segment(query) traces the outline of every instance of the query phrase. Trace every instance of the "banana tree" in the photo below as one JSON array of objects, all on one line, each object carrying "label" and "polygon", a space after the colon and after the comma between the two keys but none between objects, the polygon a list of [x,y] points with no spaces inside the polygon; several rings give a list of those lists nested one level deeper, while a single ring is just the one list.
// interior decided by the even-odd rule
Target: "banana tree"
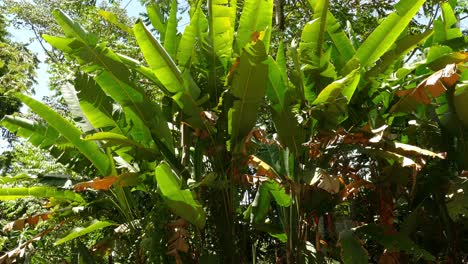
[{"label": "banana tree", "polygon": [[[172,0],[170,16],[164,19],[157,4],[151,3],[146,7],[151,25],[158,33],[158,39],[141,19],[131,29],[119,23],[110,14],[102,12],[102,17],[134,36],[145,62],[114,52],[92,33],[86,31],[60,10],[53,12],[65,36],[42,36],[47,42],[82,66],[73,87],[65,87],[62,92],[77,122],[65,119],[46,106],[24,94],[15,94],[46,122],[38,124],[12,116],[5,117],[1,125],[29,139],[35,146],[54,150],[59,159],[90,178],[104,177],[76,185],[75,190],[94,189],[113,193],[115,206],[123,216],[121,223],[137,229],[141,217],[132,187],[159,196],[176,220],[169,224],[176,239],[169,239],[169,254],[181,263],[189,248],[187,241],[190,236],[201,241],[193,251],[199,260],[216,259],[231,263],[250,263],[256,254],[245,254],[246,249],[255,246],[245,233],[247,225],[272,237],[284,246],[286,263],[305,263],[307,258],[322,261],[329,257],[349,263],[356,259],[363,263],[369,260],[358,237],[370,236],[387,248],[402,250],[432,261],[433,256],[396,230],[393,221],[393,194],[385,191],[389,183],[383,179],[398,169],[414,180],[427,158],[444,159],[445,155],[388,139],[388,125],[381,120],[359,118],[369,101],[376,92],[375,79],[389,77],[388,72],[419,44],[432,37],[432,30],[416,35],[407,35],[404,31],[425,1],[400,1],[395,8],[359,46],[355,48],[330,10],[326,0],[308,0],[314,14],[303,28],[300,41],[271,45],[271,35],[276,33],[272,24],[274,0],[244,0],[239,19],[237,0],[196,1],[190,5],[190,22],[182,34],[177,31],[177,1]],[[364,226],[357,231],[334,227],[333,210],[358,193],[359,188],[378,195],[382,210],[379,215],[384,229]],[[392,241],[405,241],[405,246],[399,247],[381,239],[381,232],[395,234]],[[262,115],[270,116],[273,126],[266,132],[258,127],[264,125]],[[99,224],[93,223],[87,230],[110,226],[107,221]],[[5,197],[16,198],[16,190],[5,190]],[[76,234],[64,238],[60,243],[75,238]],[[157,89],[157,100],[149,96]],[[322,225],[333,231],[321,232]],[[269,112],[258,111],[266,105]],[[359,174],[353,167],[363,169]],[[206,225],[211,232],[202,231]]]}]

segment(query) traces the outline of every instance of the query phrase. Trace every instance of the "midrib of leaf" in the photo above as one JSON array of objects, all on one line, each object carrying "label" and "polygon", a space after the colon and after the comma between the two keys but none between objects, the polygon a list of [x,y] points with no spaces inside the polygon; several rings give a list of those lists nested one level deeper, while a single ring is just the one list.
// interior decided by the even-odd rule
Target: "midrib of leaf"
[{"label": "midrib of leaf", "polygon": [[[423,4],[424,4],[425,0],[415,0],[407,10],[398,10],[398,9],[385,18],[385,19],[370,35],[357,50],[353,58],[357,58],[363,67],[369,66],[381,57],[385,52],[389,50],[400,34],[411,21],[411,20]],[[354,69],[352,60],[347,63],[342,72],[345,75]],[[409,0],[401,0],[397,5],[402,3]],[[407,11],[402,14],[398,11]],[[383,49],[379,46],[384,45]],[[383,35],[383,38],[379,37]]]},{"label": "midrib of leaf", "polygon": [[186,87],[184,84],[184,80],[179,69],[172,58],[148,30],[144,25],[141,20],[138,20],[133,29],[138,43],[145,59],[151,69],[156,73],[159,71],[165,71],[163,75],[156,75],[167,90],[174,94],[184,91],[187,91],[192,97],[197,98],[200,92],[198,87]]},{"label": "midrib of leaf", "polygon": [[[244,110],[244,106],[249,102],[244,102],[246,101],[242,99],[247,97],[246,96],[247,94],[251,76],[253,71],[250,68],[248,75],[247,81],[245,83],[243,95],[243,98],[240,98],[241,104],[240,112],[238,116],[240,117],[244,116],[242,114]],[[243,119],[239,118],[237,126],[238,130],[237,128],[236,136],[239,136],[239,131],[241,126],[242,120]]]},{"label": "midrib of leaf", "polygon": [[129,98],[132,103],[134,107],[132,109],[137,112],[137,113],[140,117],[144,117],[143,112],[141,112],[139,108],[137,103],[134,101],[132,96],[130,96],[129,92],[120,84],[121,80],[118,79],[113,72],[110,66],[105,63],[100,57],[100,53],[96,52],[93,48],[89,47],[85,42],[85,47],[93,54],[95,58],[102,66],[107,72],[109,72],[115,83],[117,83],[120,88],[121,91],[125,94],[127,98]]},{"label": "midrib of leaf", "polygon": [[32,98],[17,92],[15,96],[28,106],[39,115],[71,143],[85,156],[92,162],[102,175],[109,173],[110,167],[110,162],[108,158],[95,143],[83,141],[81,138],[81,131],[68,121],[56,112],[52,110],[47,106],[39,102]]},{"label": "midrib of leaf", "polygon": [[[237,42],[239,52],[241,53],[244,47],[248,44],[252,34],[256,31],[267,30],[264,41],[267,54],[269,49],[270,35],[268,32],[269,29],[271,32],[271,29],[262,28],[258,28],[260,19],[266,19],[258,14],[261,10],[267,10],[261,7],[266,3],[272,4],[271,0],[260,0],[262,1],[254,0],[246,0],[244,3],[244,9],[241,16],[239,24],[238,33],[241,29],[246,31],[240,37],[245,38],[240,40],[244,41],[244,43],[239,43],[239,39],[235,42]],[[244,16],[249,15],[249,18]],[[271,23],[270,21],[266,23]],[[245,7],[249,7],[248,9]]]},{"label": "midrib of leaf", "polygon": [[[323,9],[319,10],[321,11],[320,18],[320,32],[317,44],[316,50],[318,57],[321,58],[322,54],[323,54],[322,47],[324,39],[325,29],[327,16],[328,6],[328,1],[319,0],[319,2],[317,5]],[[320,64],[320,60],[319,58],[319,66]],[[322,5],[323,2],[323,7]]]},{"label": "midrib of leaf", "polygon": [[215,100],[218,100],[218,91],[216,77],[216,59],[217,55],[215,49],[215,43],[214,26],[213,5],[214,5],[213,0],[208,0],[208,14],[210,19],[208,20],[209,22],[209,34],[211,41],[210,45],[211,43],[210,60],[211,58],[210,70],[211,76],[209,73],[208,76],[209,80],[214,90],[214,96]]}]

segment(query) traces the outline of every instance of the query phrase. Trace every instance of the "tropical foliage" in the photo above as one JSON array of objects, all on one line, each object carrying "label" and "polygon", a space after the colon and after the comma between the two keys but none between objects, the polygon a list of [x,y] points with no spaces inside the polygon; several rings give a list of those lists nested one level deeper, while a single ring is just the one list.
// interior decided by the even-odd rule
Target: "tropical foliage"
[{"label": "tropical foliage", "polygon": [[[147,4],[148,24],[139,19],[131,28],[107,11],[98,12],[104,20],[123,30],[136,44],[143,60],[119,53],[107,44],[106,37],[87,30],[61,10],[53,10],[53,17],[62,30],[62,35],[43,34],[42,38],[75,65],[73,86],[65,86],[60,90],[72,117],[66,116],[23,93],[13,94],[42,119],[29,120],[17,115],[6,116],[0,124],[37,147],[46,150],[69,170],[70,175],[61,175],[67,182],[40,182],[25,174],[1,176],[0,200],[40,198],[48,209],[4,225],[4,233],[33,227],[39,231],[0,258],[0,263],[18,258],[40,239],[48,247],[47,236],[56,235],[55,245],[69,245],[68,262],[171,263],[340,263],[459,263],[468,256],[464,234],[467,230],[466,183],[468,110],[463,103],[467,95],[467,39],[456,25],[455,1],[440,4],[441,15],[434,21],[434,25],[421,32],[407,30],[425,2],[401,0],[373,31],[356,38],[345,31],[326,0],[308,0],[309,21],[298,31],[300,38],[285,42],[280,27],[273,26],[274,0],[224,0],[190,1],[190,22],[182,33],[178,33],[178,1],[172,0],[168,14],[154,1]],[[43,256],[37,253],[35,261],[47,263]],[[407,61],[414,50],[418,58]]]}]

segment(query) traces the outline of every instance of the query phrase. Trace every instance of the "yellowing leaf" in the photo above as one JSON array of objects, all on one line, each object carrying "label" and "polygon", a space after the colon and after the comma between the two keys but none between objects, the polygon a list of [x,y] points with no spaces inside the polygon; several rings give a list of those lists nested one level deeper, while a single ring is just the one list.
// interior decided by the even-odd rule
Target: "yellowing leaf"
[{"label": "yellowing leaf", "polygon": [[279,178],[278,177],[278,175],[272,167],[265,162],[259,158],[253,155],[250,155],[249,158],[248,163],[254,166],[257,170],[256,175],[259,176],[266,176],[271,179]]}]

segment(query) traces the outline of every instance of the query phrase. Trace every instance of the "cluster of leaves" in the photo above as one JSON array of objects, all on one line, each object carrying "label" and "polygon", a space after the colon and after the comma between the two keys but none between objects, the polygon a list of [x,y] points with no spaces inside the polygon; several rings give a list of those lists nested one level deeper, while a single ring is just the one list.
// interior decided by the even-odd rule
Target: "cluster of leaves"
[{"label": "cluster of leaves", "polygon": [[[402,1],[392,6],[392,13],[383,12],[380,24],[353,39],[351,31],[344,31],[327,0],[309,0],[304,11],[310,15],[310,22],[284,39],[300,36],[300,41],[282,42],[272,25],[274,10],[274,0],[244,0],[242,8],[233,0],[194,1],[190,3],[190,23],[181,35],[177,30],[178,1],[172,0],[169,14],[155,2],[147,3],[148,21],[158,34],[157,39],[141,19],[131,28],[109,12],[98,12],[102,18],[125,31],[138,47],[145,62],[119,53],[105,42],[107,36],[91,33],[58,9],[52,13],[65,36],[43,35],[44,40],[73,62],[75,68],[73,85],[61,90],[74,120],[65,118],[46,105],[22,93],[14,94],[44,121],[29,120],[15,116],[6,116],[1,124],[38,147],[50,151],[51,155],[81,177],[68,177],[70,184],[26,184],[24,176],[5,176],[0,199],[37,198],[45,200],[51,212],[19,219],[6,227],[31,226],[42,220],[47,228],[2,258],[16,258],[27,246],[51,233],[64,234],[54,245],[68,244],[79,257],[71,259],[91,263],[107,258],[136,263],[153,262],[250,263],[258,260],[281,263],[323,263],[340,260],[345,263],[443,261],[455,263],[464,259],[463,233],[467,230],[466,194],[467,142],[467,109],[464,103],[467,93],[467,40],[456,26],[455,2],[439,4],[442,15],[434,21],[434,27],[421,32],[406,30],[424,4],[424,0]],[[404,64],[407,54],[420,47],[420,60]],[[77,219],[82,229],[66,223]],[[147,91],[158,88],[158,96],[152,96]],[[260,129],[270,117],[267,130]]]}]

